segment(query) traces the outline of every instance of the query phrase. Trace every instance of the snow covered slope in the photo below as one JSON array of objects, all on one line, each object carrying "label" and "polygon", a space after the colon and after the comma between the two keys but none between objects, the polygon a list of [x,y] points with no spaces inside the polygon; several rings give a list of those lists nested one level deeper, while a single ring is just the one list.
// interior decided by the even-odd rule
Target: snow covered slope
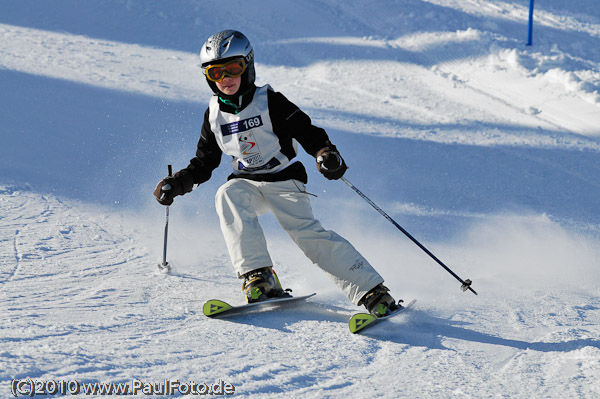
[{"label": "snow covered slope", "polygon": [[[23,0],[2,2],[0,13],[0,397],[10,397],[13,379],[158,383],[166,379],[211,384],[222,380],[235,386],[235,396],[258,398],[426,397],[595,398],[600,395],[600,178],[600,10],[596,0],[547,0],[536,3],[533,46],[526,46],[528,0],[403,0],[368,2],[332,0],[231,2],[217,9],[207,2]],[[312,167],[314,161],[305,156],[314,211],[323,224],[347,237],[377,267],[396,296],[419,301],[413,310],[358,337],[348,333],[347,320],[356,309],[302,254],[268,215],[263,218],[276,268],[284,285],[298,293],[317,292],[318,296],[285,312],[257,314],[226,320],[210,320],[201,315],[202,302],[213,297],[240,302],[240,281],[234,278],[214,213],[213,196],[229,172],[225,161],[211,181],[172,205],[168,257],[175,270],[170,277],[155,272],[161,257],[164,210],[150,194],[170,162],[176,170],[185,166],[193,153],[210,92],[201,75],[196,54],[207,36],[226,27],[243,31],[254,44],[259,84],[269,83],[309,113],[316,124],[325,127],[350,166],[347,177],[462,277],[472,279],[479,296],[461,292],[455,281],[342,183],[325,181]]]}]

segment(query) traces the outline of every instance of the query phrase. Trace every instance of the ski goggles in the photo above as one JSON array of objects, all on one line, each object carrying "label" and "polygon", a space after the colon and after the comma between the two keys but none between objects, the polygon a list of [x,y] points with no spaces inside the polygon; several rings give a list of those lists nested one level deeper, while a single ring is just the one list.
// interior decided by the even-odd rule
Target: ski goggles
[{"label": "ski goggles", "polygon": [[214,82],[221,82],[225,77],[229,77],[234,78],[241,76],[244,72],[246,68],[246,64],[243,58],[239,58],[227,62],[223,64],[215,64],[208,66],[205,70],[205,74],[208,79]]}]

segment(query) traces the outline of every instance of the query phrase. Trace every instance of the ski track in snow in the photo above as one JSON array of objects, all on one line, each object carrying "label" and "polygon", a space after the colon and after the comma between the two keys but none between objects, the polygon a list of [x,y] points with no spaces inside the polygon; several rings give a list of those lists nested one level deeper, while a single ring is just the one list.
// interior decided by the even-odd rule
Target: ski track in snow
[{"label": "ski track in snow", "polygon": [[[403,0],[375,9],[370,3],[312,0],[301,4],[266,1],[253,6],[240,2],[241,17],[195,0],[173,7],[157,2],[78,3],[7,7],[0,17],[0,79],[18,92],[4,98],[0,192],[0,397],[8,397],[12,379],[73,380],[84,382],[161,382],[167,379],[213,383],[221,379],[236,386],[234,398],[334,398],[357,397],[408,398],[600,398],[600,296],[597,155],[600,150],[600,55],[594,51],[600,39],[600,21],[594,0],[580,0],[583,15],[565,0],[549,0],[536,6],[535,46],[524,47],[527,3],[504,0]],[[352,171],[369,196],[426,237],[425,244],[461,276],[472,278],[479,296],[460,292],[456,282],[363,203],[337,193],[335,182],[325,186],[311,175],[316,208],[327,224],[351,240],[381,272],[394,294],[419,301],[409,312],[357,336],[349,334],[347,320],[357,309],[267,219],[266,230],[281,282],[299,294],[317,291],[317,296],[286,311],[215,320],[202,316],[202,302],[213,297],[239,302],[241,282],[234,277],[210,204],[217,182],[183,199],[172,209],[168,261],[174,266],[171,276],[158,273],[165,208],[146,204],[164,159],[188,160],[196,140],[198,118],[210,92],[200,77],[195,52],[205,37],[222,27],[223,20],[249,34],[255,44],[259,82],[268,82],[298,104],[341,143],[356,143],[377,154],[392,150],[388,160],[362,154],[345,144]],[[121,207],[115,191],[144,199]],[[198,45],[176,46],[185,35],[199,37]],[[72,188],[75,180],[83,180],[88,196]],[[110,206],[93,188],[116,198]],[[166,130],[149,115],[161,114]],[[457,225],[438,240],[436,232]],[[29,158],[22,154],[41,148]]]},{"label": "ski track in snow", "polygon": [[[303,99],[297,102],[305,109],[316,109],[315,116],[325,127],[342,128],[363,133],[447,143],[475,145],[510,145],[546,148],[568,148],[599,151],[597,127],[600,123],[600,70],[575,68],[597,64],[598,60],[584,61],[573,55],[573,70],[552,69],[556,57],[570,57],[556,49],[550,49],[557,55],[548,55],[532,50],[518,49],[522,44],[518,38],[469,28],[464,30],[409,34],[395,39],[353,38],[317,38],[275,41],[269,45],[323,45],[347,47],[349,54],[357,53],[356,47],[371,55],[374,59],[320,61],[307,67],[289,68],[284,75],[278,73],[281,67],[258,63],[259,79],[269,82],[277,89]],[[194,54],[102,40],[91,39],[87,37],[0,24],[0,35],[6,38],[0,46],[3,68],[176,100],[204,102],[209,92],[198,78],[200,71]],[[358,26],[364,25],[374,33],[384,35],[389,32],[383,22],[350,12],[346,15]],[[575,41],[583,34],[597,35],[600,28],[592,24],[581,32],[569,32]],[[498,134],[498,123],[521,126],[509,134]],[[352,92],[343,105],[336,100],[339,91]],[[374,91],[381,79],[395,83]],[[513,120],[507,121],[495,116],[506,114],[506,107]],[[574,24],[568,20],[559,24],[567,31]],[[382,71],[372,76],[364,75],[363,70]],[[424,125],[418,129],[406,129],[407,124]],[[381,51],[386,51],[386,59],[378,60]],[[500,20],[508,29],[514,23]],[[446,97],[433,105],[432,98]],[[335,74],[336,80],[326,79],[329,74]],[[362,88],[350,82],[362,81]],[[556,100],[548,99],[546,93],[551,93]]]},{"label": "ski track in snow", "polygon": [[[592,397],[599,393],[595,376],[600,370],[600,302],[596,296],[545,285],[513,282],[506,277],[479,275],[476,279],[481,295],[475,301],[454,290],[437,295],[424,289],[418,306],[394,320],[357,337],[348,332],[347,321],[354,310],[339,294],[319,296],[286,312],[247,315],[225,320],[212,320],[201,316],[202,299],[218,297],[236,301],[239,281],[230,275],[225,254],[202,245],[197,254],[214,260],[200,267],[187,264],[174,256],[174,275],[166,276],[156,272],[157,258],[138,243],[148,242],[146,227],[124,217],[11,186],[2,188],[2,237],[9,236],[8,246],[16,246],[2,262],[2,271],[14,271],[1,283],[2,331],[0,337],[1,391],[7,392],[11,378],[76,379],[83,381],[160,381],[167,378],[210,382],[222,379],[235,385],[237,397],[355,397],[366,391],[380,397],[490,397],[499,392],[508,397]],[[293,259],[278,266],[283,279],[294,280]],[[294,287],[297,292],[305,292],[313,284],[309,281]],[[21,238],[14,240],[16,230]]]}]

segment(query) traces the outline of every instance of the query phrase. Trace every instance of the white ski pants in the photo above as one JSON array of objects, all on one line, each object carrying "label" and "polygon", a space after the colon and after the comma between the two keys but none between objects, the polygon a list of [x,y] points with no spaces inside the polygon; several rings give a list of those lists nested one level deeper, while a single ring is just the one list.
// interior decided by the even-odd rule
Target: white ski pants
[{"label": "white ski pants", "polygon": [[258,182],[239,178],[230,180],[219,188],[216,194],[216,207],[220,220],[220,224],[232,262],[238,277],[256,269],[274,265],[268,252],[264,234],[257,217],[271,210],[283,228],[310,260],[330,275],[348,298],[355,304],[370,290],[378,284],[383,282],[382,278],[359,252],[346,240],[334,232],[323,229],[319,221],[314,218],[308,195],[302,182],[291,180],[276,182]]}]

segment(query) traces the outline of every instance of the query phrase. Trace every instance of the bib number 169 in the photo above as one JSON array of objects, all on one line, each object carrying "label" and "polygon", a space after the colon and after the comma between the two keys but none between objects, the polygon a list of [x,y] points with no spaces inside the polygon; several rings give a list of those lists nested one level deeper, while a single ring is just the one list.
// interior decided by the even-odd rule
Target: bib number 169
[{"label": "bib number 169", "polygon": [[239,122],[243,125],[243,130],[248,130],[262,125],[262,121],[259,115],[256,117],[250,118]]}]

